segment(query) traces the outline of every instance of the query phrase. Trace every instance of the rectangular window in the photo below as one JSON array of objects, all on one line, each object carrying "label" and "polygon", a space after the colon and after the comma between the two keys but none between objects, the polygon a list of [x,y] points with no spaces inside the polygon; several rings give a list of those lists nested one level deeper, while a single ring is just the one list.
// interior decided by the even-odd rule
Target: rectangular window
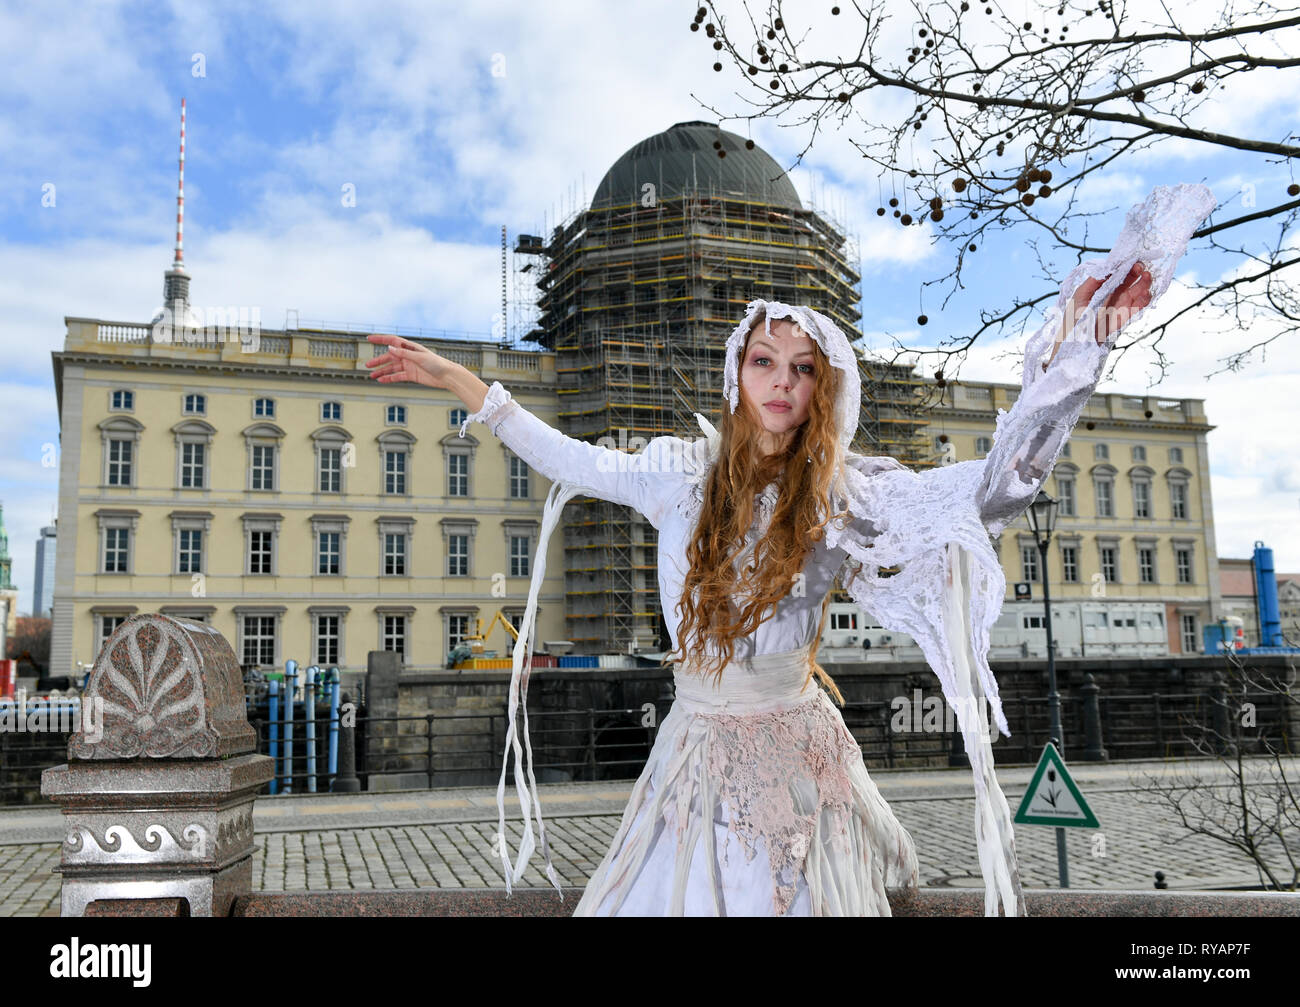
[{"label": "rectangular window", "polygon": [[1172,517],[1178,519],[1186,519],[1187,515],[1187,502],[1186,485],[1182,483],[1172,483],[1170,487],[1172,508]]},{"label": "rectangular window", "polygon": [[528,465],[520,458],[511,454],[508,465],[509,493],[510,498],[525,498],[529,497]]},{"label": "rectangular window", "polygon": [[203,532],[198,529],[180,529],[179,534],[179,557],[178,572],[184,574],[201,573],[202,538]]},{"label": "rectangular window", "polygon": [[1022,572],[1021,580],[1032,582],[1038,581],[1039,552],[1037,546],[1029,545],[1021,546]]},{"label": "rectangular window", "polygon": [[1074,480],[1070,478],[1058,478],[1057,483],[1059,498],[1059,504],[1058,515],[1063,516],[1076,516],[1075,503]]},{"label": "rectangular window", "polygon": [[448,618],[448,649],[453,648],[463,641],[465,637],[469,635],[469,614],[450,614]]},{"label": "rectangular window", "polygon": [[254,416],[261,417],[273,418],[275,414],[275,404],[273,400],[268,398],[260,398],[255,401]]},{"label": "rectangular window", "polygon": [[831,615],[832,624],[831,628],[837,630],[852,630],[857,629],[857,617],[856,613],[850,612],[836,612]]},{"label": "rectangular window", "polygon": [[108,486],[131,486],[131,470],[133,442],[129,440],[119,439],[110,439],[108,443],[109,450],[108,471]]},{"label": "rectangular window", "polygon": [[1144,481],[1134,482],[1134,493],[1135,517],[1144,518],[1150,517],[1150,484]]},{"label": "rectangular window", "polygon": [[181,482],[181,488],[203,488],[204,484],[205,454],[206,445],[199,443],[182,443]]},{"label": "rectangular window", "polygon": [[318,575],[338,575],[340,571],[340,532],[319,532],[318,561]]},{"label": "rectangular window", "polygon": [[1073,546],[1063,546],[1061,550],[1062,564],[1062,581],[1069,583],[1078,583],[1079,575],[1077,555],[1077,548]]},{"label": "rectangular window", "polygon": [[127,573],[128,569],[129,528],[106,528],[105,533],[105,548],[104,573]]},{"label": "rectangular window", "polygon": [[1181,614],[1180,620],[1181,626],[1181,637],[1182,649],[1184,653],[1196,653],[1200,651],[1198,636],[1196,629],[1196,619],[1195,614]]},{"label": "rectangular window", "polygon": [[406,423],[406,406],[391,405],[387,407],[386,420],[388,424],[402,425]]},{"label": "rectangular window", "polygon": [[115,410],[124,410],[128,411],[133,409],[133,392],[124,390],[116,390],[111,393],[111,408]]},{"label": "rectangular window", "polygon": [[202,415],[206,413],[206,396],[199,394],[187,394],[184,399],[184,413],[191,414]]},{"label": "rectangular window", "polygon": [[406,576],[406,540],[407,536],[403,533],[384,533],[384,569],[385,575]]},{"label": "rectangular window", "polygon": [[531,539],[527,536],[511,536],[510,537],[509,562],[510,577],[526,577],[531,576],[529,565],[530,560],[529,549]]},{"label": "rectangular window", "polygon": [[339,664],[340,621],[341,617],[337,615],[318,615],[316,633],[316,664],[330,666]]},{"label": "rectangular window", "polygon": [[273,531],[251,531],[250,536],[250,546],[249,569],[250,574],[270,574],[272,570],[272,541]]},{"label": "rectangular window", "polygon": [[114,631],[125,621],[127,617],[122,615],[107,615],[100,617],[100,633],[98,650],[102,651],[103,648]]},{"label": "rectangular window", "polygon": [[1175,548],[1177,575],[1178,584],[1192,584],[1192,572],[1191,549],[1185,547]]},{"label": "rectangular window", "polygon": [[389,615],[385,614],[383,618],[384,627],[382,645],[382,650],[400,654],[405,661],[406,649],[406,615]]},{"label": "rectangular window", "polygon": [[385,456],[385,492],[391,494],[404,494],[406,490],[406,453],[402,451],[386,451]]},{"label": "rectangular window", "polygon": [[1096,483],[1097,503],[1097,516],[1113,517],[1112,486],[1110,480],[1100,480]]},{"label": "rectangular window", "polygon": [[468,481],[469,456],[465,454],[453,454],[448,457],[448,496],[469,496]]},{"label": "rectangular window", "polygon": [[244,615],[243,620],[243,652],[242,663],[261,666],[275,665],[275,616],[266,616]]},{"label": "rectangular window", "polygon": [[468,545],[469,535],[448,535],[448,563],[447,576],[468,576],[468,564],[469,552]]},{"label": "rectangular window", "polygon": [[342,417],[342,403],[334,401],[322,403],[322,421],[341,421]]},{"label": "rectangular window", "polygon": [[1139,547],[1138,551],[1140,583],[1155,583],[1155,576],[1154,549],[1149,547]]},{"label": "rectangular window", "polygon": [[320,453],[320,469],[319,492],[341,492],[341,448],[321,448]]},{"label": "rectangular window", "polygon": [[275,447],[271,445],[254,445],[252,449],[252,490],[272,490],[274,486],[274,455]]},{"label": "rectangular window", "polygon": [[1107,582],[1117,582],[1116,547],[1107,546],[1100,549],[1103,578]]}]

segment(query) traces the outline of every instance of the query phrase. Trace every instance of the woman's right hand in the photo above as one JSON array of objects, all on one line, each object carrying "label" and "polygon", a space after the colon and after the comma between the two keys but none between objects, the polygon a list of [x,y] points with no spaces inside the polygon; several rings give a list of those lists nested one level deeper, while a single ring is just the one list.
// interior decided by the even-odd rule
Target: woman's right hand
[{"label": "woman's right hand", "polygon": [[458,365],[428,348],[395,335],[381,334],[372,334],[367,337],[370,343],[389,346],[388,351],[365,362],[367,367],[371,369],[371,377],[384,383],[405,381],[442,389],[448,388],[447,379]]}]

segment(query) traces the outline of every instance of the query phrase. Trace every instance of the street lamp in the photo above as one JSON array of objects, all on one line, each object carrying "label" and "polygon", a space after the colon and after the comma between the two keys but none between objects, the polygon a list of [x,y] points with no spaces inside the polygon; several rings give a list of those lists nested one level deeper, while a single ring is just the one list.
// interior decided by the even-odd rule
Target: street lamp
[{"label": "street lamp", "polygon": [[1047,549],[1058,517],[1059,501],[1040,490],[1026,513],[1026,519],[1033,534],[1040,553],[1040,574],[1043,590],[1049,683],[1049,706],[1051,717],[1050,738],[1063,758],[1064,752],[1060,714],[1060,700],[1057,688],[1054,658],[1054,644],[1051,621]]},{"label": "street lamp", "polygon": [[[1064,757],[1063,735],[1054,659],[1054,641],[1052,633],[1047,555],[1048,545],[1058,517],[1059,501],[1040,490],[1027,512],[1026,518],[1040,551],[1040,575],[1043,591],[1049,686],[1050,739],[1060,757]],[[1055,828],[1058,859],[1058,871],[1061,888],[1069,888],[1067,853],[1064,827]]]}]

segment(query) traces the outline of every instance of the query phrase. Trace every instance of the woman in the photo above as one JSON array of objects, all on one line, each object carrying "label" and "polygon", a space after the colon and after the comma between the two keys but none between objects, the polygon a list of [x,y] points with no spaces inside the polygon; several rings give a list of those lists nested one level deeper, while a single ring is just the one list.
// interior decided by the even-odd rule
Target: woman
[{"label": "woman", "polygon": [[[506,762],[513,742],[518,792],[526,828],[513,872],[501,841],[507,885],[520,879],[533,848],[531,809],[535,806],[547,876],[557,888],[531,766],[526,694],[537,595],[544,573],[546,542],[565,501],[579,492],[636,508],[658,529],[659,586],[674,655],[675,702],[665,718],[610,848],[586,887],[574,915],[890,915],[885,889],[918,884],[915,846],[869,778],[858,747],[829,696],[844,701],[814,658],[835,578],[885,627],[916,638],[957,714],[975,778],[977,842],[986,883],[986,914],[1025,915],[1009,811],[993,771],[986,703],[1000,732],[1009,735],[987,659],[988,631],[1001,606],[1006,582],[989,540],[1028,506],[1092,392],[1118,330],[1166,289],[1193,228],[1214,205],[1205,186],[1160,187],[1133,211],[1111,255],[1073,269],[1044,328],[1029,341],[1022,392],[1011,413],[999,413],[995,446],[987,458],[914,473],[890,458],[863,457],[848,450],[857,430],[861,392],[857,356],[837,325],[811,308],[755,300],[728,340],[720,432],[696,414],[706,438],[656,437],[636,456],[570,439],[530,414],[496,381],[490,387],[461,366],[396,336],[370,336],[390,349],[367,363],[379,382],[410,381],[451,390],[474,411],[465,422],[482,421],[528,464],[551,480],[530,595],[514,656]],[[503,837],[506,765],[497,791]],[[525,759],[513,722],[523,706]]]}]

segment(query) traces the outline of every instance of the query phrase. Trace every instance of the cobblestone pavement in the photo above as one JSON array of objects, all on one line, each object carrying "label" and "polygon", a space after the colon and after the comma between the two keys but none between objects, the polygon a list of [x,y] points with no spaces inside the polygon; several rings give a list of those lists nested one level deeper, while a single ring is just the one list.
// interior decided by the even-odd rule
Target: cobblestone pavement
[{"label": "cobblestone pavement", "polygon": [[[492,845],[497,823],[495,788],[448,788],[419,792],[303,795],[259,798],[255,806],[254,889],[262,891],[504,886]],[[1245,886],[1260,883],[1254,863],[1222,842],[1187,832],[1172,809],[1135,785],[1150,778],[1189,782],[1191,772],[1221,788],[1229,777],[1215,763],[1117,763],[1071,766],[1071,771],[1102,826],[1100,830],[1066,829],[1070,884],[1072,888],[1149,889],[1156,869],[1164,872],[1171,889]],[[973,829],[974,803],[969,770],[875,770],[871,775],[917,844],[922,885],[982,887]],[[539,786],[554,866],[563,884],[583,886],[614,839],[632,783],[609,782]],[[47,807],[0,809],[0,916],[58,916],[60,817]],[[1025,887],[1056,887],[1058,883],[1054,828],[1017,826],[1017,846]],[[1014,812],[1033,772],[1030,768],[999,769],[999,777]],[[507,827],[512,851],[517,849],[520,827],[517,799],[508,794]],[[525,884],[548,887],[535,855],[525,875]],[[1264,853],[1281,868],[1280,844]],[[1300,761],[1292,759],[1286,772],[1294,780]]]}]

